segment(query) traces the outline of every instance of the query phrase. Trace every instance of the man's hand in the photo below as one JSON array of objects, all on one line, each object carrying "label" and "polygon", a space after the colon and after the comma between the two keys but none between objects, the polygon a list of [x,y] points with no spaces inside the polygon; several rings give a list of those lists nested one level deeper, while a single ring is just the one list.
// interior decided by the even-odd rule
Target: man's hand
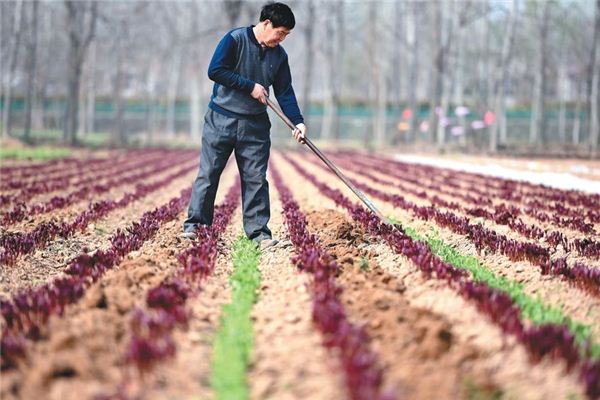
[{"label": "man's hand", "polygon": [[306,137],[307,129],[306,125],[303,123],[301,123],[296,125],[296,129],[293,131],[293,135],[296,140],[300,143],[304,143],[304,138]]},{"label": "man's hand", "polygon": [[253,91],[251,92],[251,96],[259,101],[267,106],[267,102],[266,98],[268,97],[268,94],[265,88],[261,85],[257,83],[255,83]]}]

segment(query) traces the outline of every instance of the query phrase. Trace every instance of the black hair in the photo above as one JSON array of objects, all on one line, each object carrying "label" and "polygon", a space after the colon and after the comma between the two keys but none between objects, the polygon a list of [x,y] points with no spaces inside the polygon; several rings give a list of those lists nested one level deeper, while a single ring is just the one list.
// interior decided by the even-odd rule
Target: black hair
[{"label": "black hair", "polygon": [[263,6],[260,16],[260,21],[270,20],[274,28],[280,27],[282,26],[289,29],[293,29],[295,25],[295,18],[293,13],[291,9],[285,4],[278,2],[269,2]]}]

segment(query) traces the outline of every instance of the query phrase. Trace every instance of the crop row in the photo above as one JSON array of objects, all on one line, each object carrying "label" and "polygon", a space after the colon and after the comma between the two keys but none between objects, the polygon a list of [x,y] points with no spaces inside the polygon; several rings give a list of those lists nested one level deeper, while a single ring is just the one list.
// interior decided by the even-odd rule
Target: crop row
[{"label": "crop row", "polygon": [[10,178],[26,178],[41,173],[45,174],[58,172],[70,169],[74,166],[82,166],[87,162],[96,163],[105,161],[106,157],[82,159],[71,157],[66,158],[59,158],[44,162],[39,163],[10,166],[4,166],[0,167],[0,173],[3,177]]},{"label": "crop row", "polygon": [[[43,203],[39,203],[29,206],[24,202],[20,202],[15,205],[13,209],[7,212],[2,216],[1,221],[5,227],[20,221],[31,216],[44,213],[63,208],[75,202],[83,200],[92,196],[104,193],[119,187],[138,182],[161,172],[170,167],[189,161],[188,159],[180,160],[167,159],[150,165],[153,167],[149,170],[132,174],[129,168],[125,168],[122,174],[109,173],[106,177],[113,177],[103,183],[93,183],[105,178],[105,177],[89,178],[91,183],[63,196],[55,196]],[[131,166],[134,170],[148,165],[146,162],[135,166]]]},{"label": "crop row", "polygon": [[[128,152],[124,157],[109,157],[82,159],[75,159],[67,163],[60,168],[56,169],[48,169],[36,170],[29,173],[16,173],[8,175],[3,175],[3,180],[0,186],[1,190],[11,190],[18,189],[41,183],[47,180],[66,179],[76,176],[88,171],[97,171],[113,164],[118,161],[121,162],[134,159]],[[152,156],[156,156],[158,153],[152,152],[153,153],[142,154],[141,157]]]},{"label": "crop row", "polygon": [[[389,164],[373,160],[369,162],[363,161],[360,157],[346,158],[346,161],[378,172],[412,184],[434,190],[445,195],[456,197],[474,205],[491,207],[497,210],[508,209],[515,215],[525,214],[541,222],[548,223],[578,231],[587,234],[595,234],[593,223],[600,222],[600,212],[595,209],[574,209],[567,207],[560,203],[543,202],[536,198],[529,200],[524,200],[511,190],[506,190],[499,193],[494,191],[482,190],[480,185],[470,184],[465,188],[451,176],[439,179],[440,171],[434,174],[429,172],[417,172],[394,167]],[[524,207],[518,207],[514,204],[523,200]],[[500,199],[505,200],[497,206],[493,205]],[[547,213],[541,210],[548,210],[551,214]],[[446,187],[452,188],[452,190],[446,189]],[[433,182],[428,184],[429,179]]]},{"label": "crop row", "polygon": [[[557,213],[562,217],[567,217],[576,221],[580,219],[581,223],[585,223],[587,218],[589,222],[596,223],[600,222],[600,209],[593,206],[594,199],[594,195],[571,191],[568,193],[578,193],[581,199],[587,199],[586,203],[593,204],[590,208],[579,204],[569,206],[567,202],[557,199],[563,191],[556,189],[547,188],[548,191],[559,191],[550,198],[538,195],[533,195],[523,194],[511,188],[502,188],[494,190],[486,189],[481,181],[469,183],[466,183],[455,177],[456,171],[440,169],[438,169],[438,173],[434,175],[440,181],[457,190],[464,190],[466,184],[466,189],[470,192],[480,195],[480,199],[485,199],[489,201],[500,198],[507,201],[520,203],[524,205],[526,210],[531,216],[536,217],[532,210],[544,210],[553,213]],[[431,176],[431,172],[421,172],[422,176]],[[382,165],[381,161],[372,160],[375,164]],[[541,214],[543,222],[549,220]],[[396,171],[401,171],[401,169],[393,169]],[[443,177],[437,177],[441,173]]]},{"label": "crop row", "polygon": [[180,177],[195,169],[198,165],[193,165],[182,168],[160,180],[149,184],[138,184],[135,191],[124,194],[120,200],[105,200],[90,204],[87,209],[82,212],[70,222],[49,221],[38,225],[32,232],[24,233],[7,233],[0,237],[0,264],[13,264],[19,255],[28,254],[41,247],[56,236],[69,237],[77,231],[83,231],[89,223],[106,215],[113,210],[125,207],[131,203],[171,183],[172,180]]},{"label": "crop row", "polygon": [[62,314],[67,306],[76,302],[82,297],[89,286],[96,281],[108,270],[119,264],[125,255],[140,248],[145,242],[156,234],[162,223],[173,220],[181,213],[189,200],[191,187],[182,191],[179,196],[172,199],[167,203],[149,212],[145,212],[139,221],[132,224],[124,230],[119,229],[110,239],[111,247],[106,250],[98,250],[92,255],[84,252],[73,260],[65,270],[65,276],[57,278],[52,282],[33,288],[23,290],[14,295],[11,300],[0,300],[0,310],[3,320],[1,364],[3,368],[14,367],[25,354],[28,340],[39,340],[50,316]]},{"label": "crop row", "polygon": [[564,360],[568,369],[577,367],[588,397],[594,399],[600,397],[600,360],[593,359],[588,350],[577,345],[575,338],[566,325],[550,324],[528,326],[521,320],[521,311],[508,294],[493,288],[482,282],[473,282],[466,271],[459,269],[444,261],[432,253],[431,249],[423,242],[414,240],[399,227],[382,223],[376,215],[353,203],[338,190],[330,188],[304,169],[293,160],[287,158],[295,170],[318,188],[326,196],[333,200],[337,205],[346,209],[355,221],[359,223],[372,235],[383,238],[396,253],[401,254],[410,260],[419,268],[426,278],[435,278],[445,282],[451,288],[457,291],[465,298],[474,302],[479,311],[500,327],[504,333],[514,336],[526,349],[532,360],[536,362],[546,357]]},{"label": "crop row", "polygon": [[[587,237],[574,239],[570,241],[561,232],[554,230],[545,230],[536,225],[527,224],[519,217],[520,209],[512,205],[500,205],[490,206],[493,211],[480,207],[465,207],[455,202],[447,201],[435,195],[431,196],[425,191],[412,188],[397,182],[381,178],[365,171],[366,166],[357,160],[350,161],[342,161],[340,165],[377,183],[393,186],[403,192],[408,193],[442,207],[458,211],[471,216],[484,218],[501,225],[505,225],[529,239],[540,240],[547,242],[551,249],[555,251],[559,245],[566,251],[573,251],[582,256],[596,259],[600,258],[600,242]],[[434,184],[423,184],[425,188],[433,190],[453,196],[439,186]],[[376,167],[372,169],[386,175],[386,170]]]},{"label": "crop row", "polygon": [[444,182],[467,183],[470,189],[483,190],[503,199],[522,202],[533,201],[532,206],[539,203],[543,205],[553,201],[557,206],[569,204],[579,209],[585,209],[586,213],[590,211],[597,216],[600,208],[600,195],[594,194],[588,194],[572,190],[564,190],[527,182],[495,177],[482,174],[447,169],[417,164],[406,163],[387,158],[383,159],[362,153],[350,152],[339,152],[353,158],[362,158],[377,163],[385,163],[412,176],[422,176]]},{"label": "crop row", "polygon": [[211,372],[211,385],[214,390],[215,398],[220,399],[246,399],[250,398],[248,379],[248,372],[252,362],[255,339],[252,314],[252,309],[258,298],[261,285],[261,274],[259,267],[261,251],[257,244],[241,234],[233,245],[232,256],[233,271],[229,277],[229,284],[231,291],[231,301],[221,307],[220,325],[215,337],[213,344]]},{"label": "crop row", "polygon": [[200,284],[213,272],[217,256],[217,245],[220,237],[231,221],[233,214],[239,203],[240,193],[240,185],[237,181],[229,190],[222,204],[215,208],[215,215],[211,226],[200,225],[196,231],[198,237],[191,246],[177,256],[178,261],[180,266],[176,273],[166,279],[147,293],[145,308],[137,308],[132,314],[130,325],[131,337],[126,353],[126,361],[135,364],[140,371],[148,371],[160,361],[175,354],[176,346],[172,336],[173,330],[178,326],[186,325],[190,316],[190,311],[186,309],[186,301],[199,291]]},{"label": "crop row", "polygon": [[312,274],[313,308],[312,313],[314,322],[322,333],[326,347],[338,349],[340,355],[346,383],[352,399],[391,399],[397,397],[392,393],[384,393],[381,388],[383,379],[382,369],[378,364],[377,357],[369,348],[369,338],[364,328],[354,325],[349,321],[340,298],[342,288],[336,284],[335,277],[338,270],[337,264],[321,247],[316,236],[308,232],[306,219],[300,210],[290,191],[285,185],[275,165],[271,163],[270,167],[274,182],[280,196],[283,206],[285,221],[290,235],[290,239],[295,248],[296,255],[292,260],[298,268]]},{"label": "crop row", "polygon": [[[16,193],[0,195],[0,206],[4,206],[14,202],[24,203],[33,197],[41,194],[64,189],[71,187],[79,187],[121,174],[133,169],[142,168],[149,164],[166,158],[175,161],[182,157],[175,155],[166,156],[156,155],[151,155],[132,160],[127,160],[119,162],[112,161],[108,166],[102,166],[95,170],[89,170],[77,172],[71,172],[66,176],[62,176],[48,179],[44,178],[28,185],[20,190]],[[72,183],[72,178],[82,176],[82,177]],[[192,159],[188,155],[187,159]]]},{"label": "crop row", "polygon": [[158,149],[156,150],[140,149],[141,150],[129,150],[122,154],[114,153],[107,157],[74,158],[72,157],[55,159],[47,162],[31,165],[27,165],[0,167],[0,174],[6,179],[11,179],[15,178],[23,180],[35,176],[45,176],[57,173],[68,172],[74,168],[79,169],[87,168],[92,165],[100,163],[108,163],[116,161],[118,159],[129,159],[152,154],[165,154],[171,150]]},{"label": "crop row", "polygon": [[[592,294],[596,296],[600,295],[600,269],[591,267],[582,263],[577,262],[570,266],[564,257],[552,259],[548,250],[536,244],[510,239],[505,236],[487,228],[480,224],[472,224],[467,217],[459,216],[449,211],[441,211],[432,206],[419,206],[405,199],[399,195],[386,193],[351,179],[354,185],[368,194],[392,204],[397,207],[411,212],[419,218],[425,221],[433,220],[440,226],[466,237],[474,244],[478,251],[486,249],[494,253],[503,254],[513,261],[527,261],[540,268],[542,274],[550,274],[562,277],[587,290]],[[288,156],[283,155],[288,161],[293,162]],[[327,168],[315,163],[320,167],[329,172]]]}]

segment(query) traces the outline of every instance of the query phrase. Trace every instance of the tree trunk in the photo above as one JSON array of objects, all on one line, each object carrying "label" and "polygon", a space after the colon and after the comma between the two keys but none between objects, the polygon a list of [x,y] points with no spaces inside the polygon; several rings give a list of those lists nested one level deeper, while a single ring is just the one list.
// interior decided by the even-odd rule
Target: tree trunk
[{"label": "tree trunk", "polygon": [[479,74],[478,79],[478,88],[480,104],[480,108],[483,110],[488,110],[490,106],[490,96],[488,84],[490,73],[490,13],[491,15],[489,0],[485,0],[481,2],[481,13],[483,14],[482,23],[483,24],[482,29],[480,45],[480,51],[482,52],[482,56],[478,62],[478,70]]},{"label": "tree trunk", "polygon": [[519,0],[513,0],[512,5],[509,24],[505,31],[502,48],[500,64],[497,70],[496,75],[495,88],[494,92],[495,96],[494,104],[496,117],[496,121],[490,128],[490,134],[489,151],[493,153],[497,152],[498,142],[504,145],[506,144],[506,88],[508,84],[510,67],[510,62],[512,58],[513,48],[517,21]]},{"label": "tree trunk", "polygon": [[91,45],[91,56],[89,60],[89,66],[88,70],[89,72],[87,88],[87,99],[86,103],[87,107],[86,112],[86,124],[84,130],[87,133],[91,133],[95,132],[95,116],[96,82],[95,75],[96,77],[96,68],[97,46],[97,42],[94,40]]},{"label": "tree trunk", "polygon": [[597,48],[600,44],[600,0],[596,0],[596,4],[595,15],[594,34],[592,45],[592,52],[590,62],[591,87],[590,94],[590,118],[589,124],[590,130],[590,149],[593,157],[597,156],[600,125],[599,117],[600,111],[599,109],[600,105],[599,93],[600,79],[600,56]]},{"label": "tree trunk", "polygon": [[326,52],[323,56],[326,61],[325,70],[325,91],[323,119],[321,132],[324,139],[331,141],[337,141],[339,134],[339,120],[338,111],[340,94],[339,93],[343,72],[343,48],[344,34],[343,30],[344,22],[344,4],[343,2],[330,5],[329,12],[326,24],[326,35],[331,40],[325,41],[324,48]]},{"label": "tree trunk", "polygon": [[484,34],[485,46],[484,54],[485,66],[485,75],[484,79],[485,89],[485,109],[489,110],[494,106],[492,105],[493,99],[493,79],[489,79],[493,74],[494,67],[492,64],[493,55],[492,42],[492,34],[491,30],[492,18],[492,7],[489,0],[485,0],[485,6],[486,10],[485,15],[485,30]]},{"label": "tree trunk", "polygon": [[123,80],[124,49],[122,44],[117,43],[116,56],[116,73],[113,84],[113,100],[115,104],[115,110],[112,143],[114,145],[122,146],[126,144],[125,132],[123,119],[124,115]]},{"label": "tree trunk", "polygon": [[24,16],[23,0],[18,0],[15,5],[14,20],[13,30],[11,34],[11,40],[8,52],[9,54],[8,69],[6,79],[6,87],[4,93],[2,124],[2,138],[5,138],[11,134],[11,120],[12,114],[11,110],[12,92],[12,80],[14,79],[20,46],[20,42],[22,30],[22,24],[21,22]]},{"label": "tree trunk", "polygon": [[410,12],[407,12],[406,34],[407,42],[410,53],[410,68],[408,84],[409,100],[408,107],[411,111],[409,119],[409,129],[407,135],[407,142],[412,143],[416,137],[416,128],[418,115],[417,90],[417,84],[419,77],[418,61],[419,57],[419,36],[417,33],[417,24],[418,8],[416,4],[411,3],[407,6],[410,7]]},{"label": "tree trunk", "polygon": [[190,99],[191,103],[190,112],[190,132],[192,140],[197,140],[200,134],[199,130],[201,122],[200,117],[201,113],[200,102],[200,80],[197,73],[198,69],[194,69],[196,70],[192,73],[190,84],[191,85],[190,92]]},{"label": "tree trunk", "polygon": [[[452,2],[442,4],[446,7],[444,14],[446,15],[450,14],[451,17],[448,26],[445,45],[441,47],[440,73],[442,89],[440,96],[440,114],[444,119],[448,117],[451,87],[451,79],[450,74],[445,72],[447,61],[450,57],[451,46],[453,39],[454,30],[458,22],[458,14],[455,1],[450,1]],[[442,149],[445,145],[446,135],[446,125],[443,119],[438,118],[437,124],[434,129],[436,133],[436,142],[438,149]]]},{"label": "tree trunk", "polygon": [[429,4],[432,10],[432,27],[431,31],[432,35],[432,54],[433,58],[431,63],[433,67],[432,71],[430,91],[429,115],[428,126],[430,141],[432,144],[435,140],[435,135],[438,119],[436,109],[439,105],[439,99],[442,86],[440,69],[441,70],[441,30],[441,5],[435,1]]},{"label": "tree trunk", "polygon": [[306,24],[306,28],[304,30],[304,36],[305,48],[303,60],[304,66],[304,83],[301,102],[302,104],[302,111],[305,117],[308,115],[312,80],[312,73],[314,57],[313,54],[313,36],[314,25],[312,22],[316,18],[315,13],[314,0],[307,0],[307,21],[311,21]]},{"label": "tree trunk", "polygon": [[155,139],[157,118],[156,113],[156,95],[157,77],[159,74],[159,64],[156,58],[150,61],[146,74],[146,103],[147,107],[146,118],[147,143],[152,144]]},{"label": "tree trunk", "polygon": [[559,111],[558,132],[559,140],[562,145],[566,142],[566,105],[568,85],[568,78],[566,70],[566,66],[564,61],[564,56],[560,57],[561,61],[558,71],[557,78],[558,80],[557,85],[559,97]]},{"label": "tree trunk", "polygon": [[229,26],[237,26],[237,22],[241,13],[242,9],[243,1],[241,0],[231,0],[222,3],[222,6],[225,11],[227,18],[228,18]]},{"label": "tree trunk", "polygon": [[444,65],[442,43],[442,16],[441,3],[436,1],[427,4],[431,6],[432,14],[432,53],[433,57],[432,61],[433,67],[430,91],[431,89],[429,108],[429,137],[432,144],[436,142],[436,132],[439,119],[436,110],[440,105],[440,101],[443,83],[443,71]]},{"label": "tree trunk", "polygon": [[[387,142],[386,133],[387,82],[387,75],[383,57],[379,55],[381,50],[378,44],[380,40],[380,34],[378,30],[378,24],[379,18],[378,13],[378,9],[382,6],[372,1],[369,5],[369,37],[368,44],[371,66],[370,87],[372,118],[372,129],[375,139],[375,144],[379,147],[385,146]],[[371,144],[369,135],[366,133],[365,138],[365,142]]]},{"label": "tree trunk", "polygon": [[396,43],[393,49],[393,61],[391,70],[394,72],[391,73],[394,84],[392,88],[393,92],[393,95],[390,100],[395,99],[396,103],[399,109],[403,93],[404,61],[402,56],[403,50],[403,46],[405,41],[403,37],[404,28],[406,17],[406,5],[402,2],[394,2],[394,39]]},{"label": "tree trunk", "polygon": [[68,90],[64,120],[64,140],[69,144],[74,146],[78,144],[77,133],[79,108],[78,110],[81,75],[81,64],[77,57],[70,53],[70,61],[68,67],[69,74],[68,77]]},{"label": "tree trunk", "polygon": [[540,38],[539,45],[538,64],[536,72],[532,111],[532,115],[530,135],[530,143],[538,145],[546,143],[546,130],[545,109],[544,104],[547,82],[546,76],[547,60],[547,45],[549,21],[550,2],[542,2],[542,11],[540,25]]},{"label": "tree trunk", "polygon": [[342,0],[337,4],[336,11],[337,9],[336,15],[337,45],[336,60],[337,67],[333,82],[333,88],[332,121],[331,130],[333,134],[332,139],[337,142],[340,136],[339,132],[340,126],[340,119],[338,110],[340,105],[340,101],[344,78],[345,43],[346,38],[345,33],[345,14],[344,0]]},{"label": "tree trunk", "polygon": [[76,131],[80,138],[85,138],[86,134],[85,130],[87,123],[86,114],[87,108],[86,104],[87,98],[87,76],[84,70],[84,66],[82,66],[82,87],[79,93],[78,112],[78,123]]},{"label": "tree trunk", "polygon": [[[52,54],[49,44],[49,40],[42,35],[39,35],[36,68],[36,79],[32,115],[32,129],[37,130],[43,130],[45,127],[45,105],[47,100],[49,65],[51,64]],[[38,17],[40,19],[39,30],[42,32],[49,32],[52,28],[52,16],[49,11],[42,8],[42,11]]]},{"label": "tree trunk", "polygon": [[574,114],[574,119],[572,129],[572,143],[574,146],[578,146],[580,142],[581,117],[581,99],[582,85],[583,85],[581,81],[577,81],[576,86],[576,96]]},{"label": "tree trunk", "polygon": [[[457,43],[456,48],[455,82],[454,93],[454,106],[464,106],[464,92],[465,86],[464,82],[465,60],[465,53],[464,49],[465,45],[465,27],[461,25],[458,28],[456,40]],[[462,148],[466,148],[466,121],[465,116],[461,115],[458,118],[458,124],[462,129],[462,133],[458,139],[459,143]]]},{"label": "tree trunk", "polygon": [[35,1],[31,3],[31,13],[30,36],[28,41],[27,68],[27,83],[26,104],[24,138],[25,142],[30,142],[31,138],[30,139],[32,120],[32,112],[35,88],[36,64],[37,59],[36,55],[37,47],[38,10],[39,3]]},{"label": "tree trunk", "polygon": [[596,69],[593,75],[592,86],[591,106],[590,123],[590,145],[592,157],[596,157],[598,155],[599,123],[599,116],[600,112],[599,107],[600,101],[599,97],[600,75],[600,68],[596,68]]},{"label": "tree trunk", "polygon": [[68,91],[64,119],[63,134],[64,140],[74,146],[78,144],[77,134],[79,111],[79,99],[81,82],[82,68],[87,49],[94,36],[97,16],[97,2],[85,3],[68,0],[64,2],[67,9],[67,22],[69,41],[68,64],[67,72],[68,74]]},{"label": "tree trunk", "polygon": [[175,137],[176,125],[175,115],[176,107],[176,101],[181,69],[182,53],[181,49],[178,48],[174,50],[175,52],[170,75],[168,90],[167,119],[167,138],[170,140]]}]

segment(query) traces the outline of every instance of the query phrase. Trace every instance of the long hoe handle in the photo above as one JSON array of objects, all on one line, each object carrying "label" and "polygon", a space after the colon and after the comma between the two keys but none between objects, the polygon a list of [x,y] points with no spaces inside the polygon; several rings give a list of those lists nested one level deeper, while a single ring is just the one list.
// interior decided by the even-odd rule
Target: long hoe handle
[{"label": "long hoe handle", "polygon": [[[355,187],[343,173],[319,150],[307,136],[302,141],[331,169],[360,200],[375,214],[380,218],[382,222],[393,225],[375,206],[359,189]],[[295,126],[283,112],[267,97],[267,104],[284,122],[291,130],[296,130]]]}]

